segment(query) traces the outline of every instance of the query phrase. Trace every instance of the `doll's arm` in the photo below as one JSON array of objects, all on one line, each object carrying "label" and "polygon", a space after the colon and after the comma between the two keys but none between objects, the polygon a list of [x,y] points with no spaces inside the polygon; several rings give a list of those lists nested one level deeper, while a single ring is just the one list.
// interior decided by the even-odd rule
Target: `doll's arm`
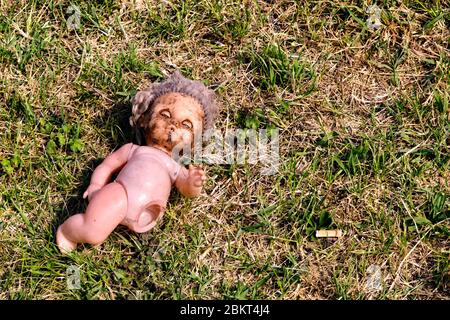
[{"label": "doll's arm", "polygon": [[206,176],[202,168],[196,167],[189,165],[189,169],[182,167],[176,181],[175,180],[175,185],[181,194],[187,197],[193,197],[198,196],[201,192],[203,184],[206,179]]},{"label": "doll's arm", "polygon": [[84,194],[83,198],[89,197],[90,200],[92,194],[107,184],[110,179],[112,174],[124,166],[128,159],[129,154],[133,147],[133,143],[128,143],[123,146],[117,150],[108,155],[104,160],[94,171],[91,178],[89,187]]}]

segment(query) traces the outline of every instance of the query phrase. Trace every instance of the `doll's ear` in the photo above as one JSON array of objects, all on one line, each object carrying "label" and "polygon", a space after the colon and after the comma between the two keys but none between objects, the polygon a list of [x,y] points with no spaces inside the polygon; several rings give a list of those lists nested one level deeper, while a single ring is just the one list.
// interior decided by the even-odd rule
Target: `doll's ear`
[{"label": "doll's ear", "polygon": [[151,104],[152,104],[155,97],[152,87],[150,87],[142,91],[137,92],[131,101],[132,105],[132,113],[130,119],[130,126],[137,128],[138,126],[138,121],[141,116],[146,112]]}]

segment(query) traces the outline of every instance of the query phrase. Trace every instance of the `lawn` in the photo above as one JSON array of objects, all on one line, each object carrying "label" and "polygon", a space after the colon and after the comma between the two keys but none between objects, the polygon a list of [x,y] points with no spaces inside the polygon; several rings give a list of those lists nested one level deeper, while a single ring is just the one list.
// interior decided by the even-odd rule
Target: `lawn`
[{"label": "lawn", "polygon": [[[0,299],[450,299],[450,172],[449,167],[450,1],[376,1],[381,10],[379,28],[371,28],[367,22],[369,1],[108,1],[90,2],[0,0]],[[85,210],[87,203],[82,197],[93,170],[108,153],[133,139],[128,121],[131,97],[152,82],[160,81],[177,69],[189,78],[203,81],[220,96],[221,113],[215,127],[220,130],[278,128],[280,144],[278,174],[262,175],[260,163],[206,165],[207,181],[202,196],[190,200],[173,191],[163,221],[147,234],[136,234],[120,226],[101,247],[82,246],[69,255],[61,255],[55,245],[55,230],[69,215]],[[316,238],[316,229],[341,229],[344,234],[337,239]],[[67,282],[79,274],[79,281]]]}]

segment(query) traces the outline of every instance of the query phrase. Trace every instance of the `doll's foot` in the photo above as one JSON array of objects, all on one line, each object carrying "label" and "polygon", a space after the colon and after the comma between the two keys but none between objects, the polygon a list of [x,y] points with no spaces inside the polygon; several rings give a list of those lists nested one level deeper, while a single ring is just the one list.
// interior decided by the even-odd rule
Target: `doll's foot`
[{"label": "doll's foot", "polygon": [[61,252],[61,253],[65,254],[70,252],[77,248],[77,244],[67,239],[64,235],[61,230],[61,227],[59,227],[56,234],[56,242]]}]

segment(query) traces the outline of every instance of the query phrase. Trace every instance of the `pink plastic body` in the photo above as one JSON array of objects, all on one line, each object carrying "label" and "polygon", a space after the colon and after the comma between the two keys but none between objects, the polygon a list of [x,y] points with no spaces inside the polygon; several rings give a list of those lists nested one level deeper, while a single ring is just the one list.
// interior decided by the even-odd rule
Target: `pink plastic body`
[{"label": "pink plastic body", "polygon": [[151,229],[162,215],[169,197],[171,188],[178,176],[181,166],[175,161],[162,151],[153,147],[132,145],[127,163],[118,176],[115,181],[121,184],[124,188],[127,194],[127,211],[125,219],[121,222],[135,232],[145,232]]},{"label": "pink plastic body", "polygon": [[[187,181],[189,175],[188,171],[162,151],[152,147],[134,145],[130,143],[125,145],[107,157],[101,165],[95,170],[91,180],[91,185],[99,185],[98,190],[89,194],[90,202],[85,213],[76,214],[67,219],[58,229],[56,236],[58,245],[63,252],[67,252],[76,248],[77,243],[88,243],[96,245],[102,243],[119,224],[125,225],[136,232],[145,232],[151,229],[162,216],[173,184],[180,174],[180,181]],[[114,182],[107,183],[112,173],[119,168],[123,168]]]}]

